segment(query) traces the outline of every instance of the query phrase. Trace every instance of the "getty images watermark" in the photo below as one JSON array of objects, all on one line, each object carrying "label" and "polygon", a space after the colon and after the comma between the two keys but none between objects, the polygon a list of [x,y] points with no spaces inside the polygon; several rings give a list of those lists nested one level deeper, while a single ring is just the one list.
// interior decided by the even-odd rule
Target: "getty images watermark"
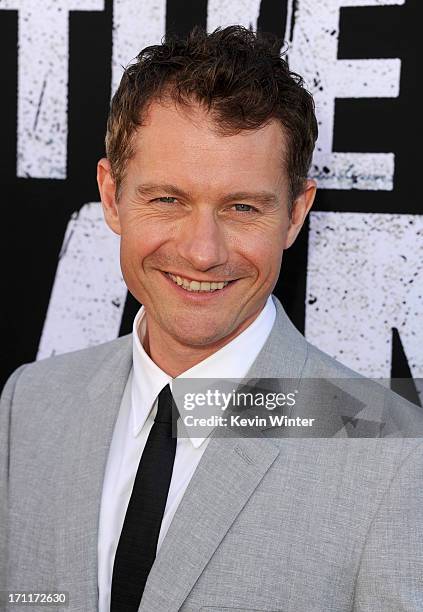
[{"label": "getty images watermark", "polygon": [[[182,416],[183,424],[187,427],[209,427],[227,426],[236,427],[251,427],[312,426],[315,418],[303,418],[299,416],[291,418],[284,414],[273,413],[268,415],[247,414],[253,407],[272,411],[282,407],[293,407],[296,402],[297,389],[289,393],[264,391],[241,391],[234,389],[229,392],[216,389],[208,389],[204,392],[188,392],[183,395],[183,410]],[[229,409],[243,410],[235,414],[224,415],[212,413],[208,416],[195,414],[184,414],[188,411],[194,411],[199,408],[208,408],[212,410],[219,409],[223,412]]]},{"label": "getty images watermark", "polygon": [[252,381],[221,379],[188,379],[178,378],[173,381],[172,392],[177,406],[179,418],[177,432],[178,437],[203,438],[208,437],[212,431],[214,435],[246,435],[252,437],[260,436],[262,431],[277,428],[309,428],[313,426],[315,418],[292,413],[298,401],[299,390],[295,385],[295,381],[286,381],[284,387],[269,385],[269,380]]}]

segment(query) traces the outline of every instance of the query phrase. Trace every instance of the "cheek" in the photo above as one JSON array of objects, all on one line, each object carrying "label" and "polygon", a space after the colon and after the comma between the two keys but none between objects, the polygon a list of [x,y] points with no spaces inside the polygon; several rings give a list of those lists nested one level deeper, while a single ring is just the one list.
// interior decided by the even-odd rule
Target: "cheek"
[{"label": "cheek", "polygon": [[158,230],[157,226],[146,223],[141,223],[127,226],[121,237],[121,250],[124,254],[126,259],[135,259],[139,261],[147,257],[158,250],[164,241],[164,236],[163,232]]},{"label": "cheek", "polygon": [[275,268],[279,268],[282,259],[284,239],[284,233],[283,228],[269,228],[267,232],[255,234],[251,232],[244,237],[244,240],[239,240],[239,252],[255,266],[259,270],[264,274],[268,273]]}]

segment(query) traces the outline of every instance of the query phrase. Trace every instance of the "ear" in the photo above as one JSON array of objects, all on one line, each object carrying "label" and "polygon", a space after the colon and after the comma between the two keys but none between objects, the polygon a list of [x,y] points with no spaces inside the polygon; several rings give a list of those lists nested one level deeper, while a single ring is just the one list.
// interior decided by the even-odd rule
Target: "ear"
[{"label": "ear", "polygon": [[97,164],[97,181],[101,199],[105,220],[110,229],[120,236],[121,232],[119,213],[116,201],[116,190],[115,183],[112,177],[110,163],[108,159],[102,157]]},{"label": "ear", "polygon": [[314,201],[317,188],[317,182],[311,179],[308,179],[304,190],[296,199],[293,204],[290,225],[287,233],[285,246],[284,249],[288,249],[294,242],[299,232]]}]

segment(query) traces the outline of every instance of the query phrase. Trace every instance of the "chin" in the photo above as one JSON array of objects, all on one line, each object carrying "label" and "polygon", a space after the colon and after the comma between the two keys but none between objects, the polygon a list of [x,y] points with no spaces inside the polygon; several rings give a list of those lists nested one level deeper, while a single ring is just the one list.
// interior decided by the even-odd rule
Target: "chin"
[{"label": "chin", "polygon": [[191,333],[182,335],[179,329],[173,335],[176,340],[180,343],[187,346],[198,347],[206,347],[215,343],[225,338],[228,334],[211,331],[212,330],[203,331],[195,330],[194,333],[191,329]]},{"label": "chin", "polygon": [[226,326],[211,324],[205,325],[204,323],[200,325],[198,324],[198,320],[190,322],[186,320],[179,325],[176,319],[168,328],[168,332],[180,343],[188,346],[199,347],[205,347],[220,341],[230,334],[232,331],[232,327],[227,328]]}]

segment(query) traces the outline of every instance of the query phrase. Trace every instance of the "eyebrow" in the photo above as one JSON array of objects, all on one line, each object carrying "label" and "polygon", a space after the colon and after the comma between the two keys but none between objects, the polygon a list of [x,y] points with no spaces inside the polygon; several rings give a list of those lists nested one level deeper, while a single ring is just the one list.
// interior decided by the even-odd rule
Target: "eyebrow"
[{"label": "eyebrow", "polygon": [[137,195],[144,196],[148,196],[153,195],[160,191],[165,192],[172,193],[178,196],[185,197],[189,197],[190,194],[186,192],[174,185],[170,184],[163,184],[147,183],[145,184],[141,184],[136,187],[136,191]]},{"label": "eyebrow", "polygon": [[[237,191],[225,195],[221,200],[222,203],[228,203],[237,200],[247,200],[256,202],[264,205],[268,205],[277,203],[278,199],[277,195],[271,192],[263,191],[252,192],[244,191]],[[153,195],[160,191],[173,194],[179,197],[189,198],[193,195],[183,190],[175,185],[169,184],[163,184],[147,183],[145,184],[141,184],[136,187],[136,194],[144,197]]]},{"label": "eyebrow", "polygon": [[263,206],[277,203],[278,200],[277,195],[271,192],[262,191],[254,192],[240,191],[227,194],[223,199],[224,203],[237,200],[244,201],[244,200],[253,201],[260,204],[265,205]]}]

